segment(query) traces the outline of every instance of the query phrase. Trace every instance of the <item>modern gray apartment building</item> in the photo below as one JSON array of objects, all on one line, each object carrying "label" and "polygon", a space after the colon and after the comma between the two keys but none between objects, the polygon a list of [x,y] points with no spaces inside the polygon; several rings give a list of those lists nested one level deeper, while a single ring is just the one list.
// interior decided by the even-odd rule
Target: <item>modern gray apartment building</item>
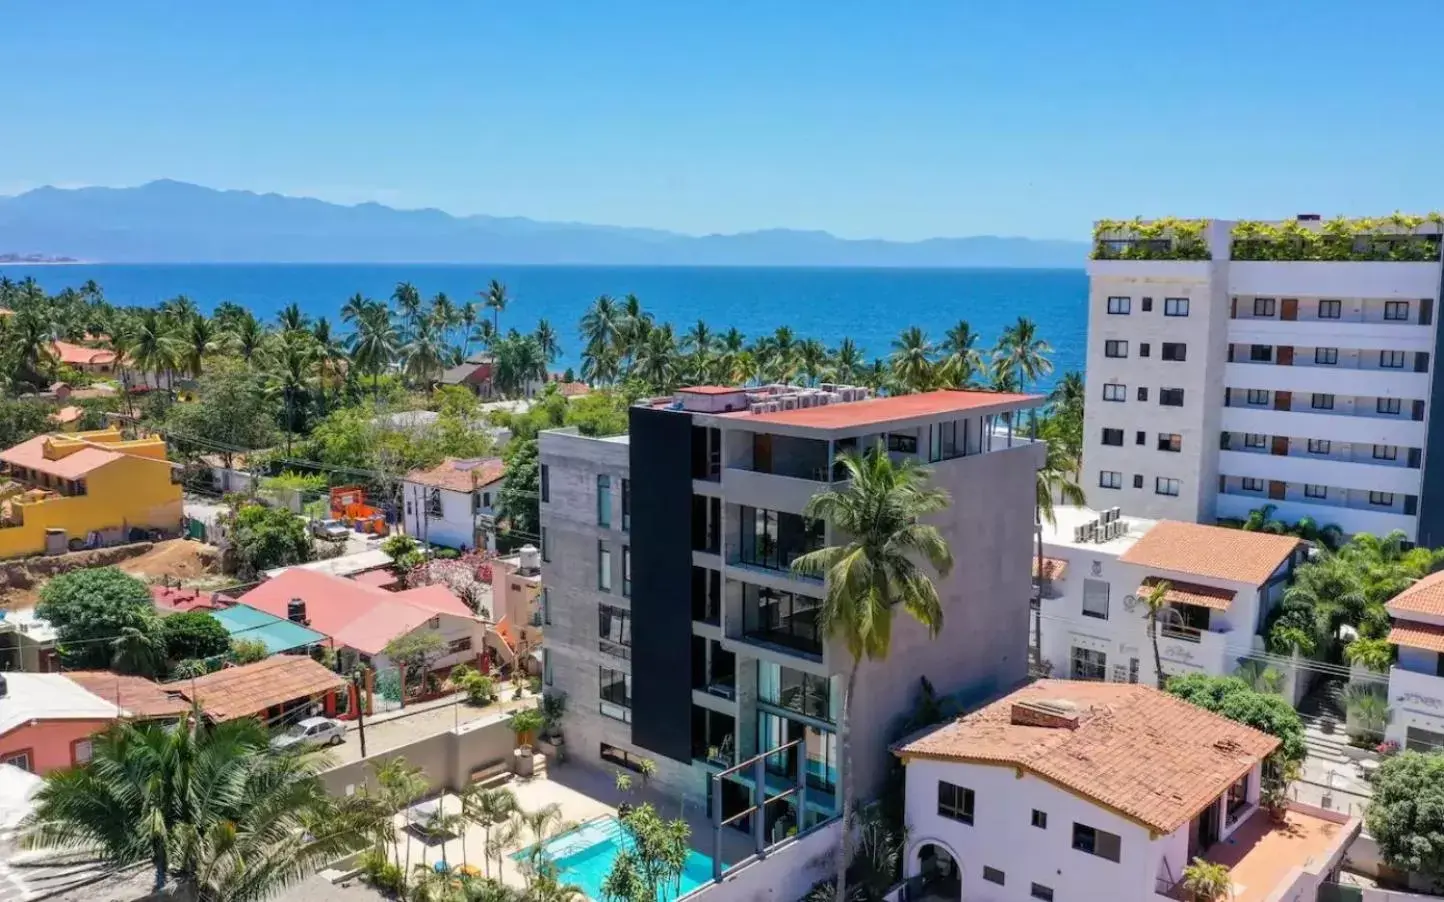
[{"label": "modern gray apartment building", "polygon": [[[1045,449],[1011,434],[1007,420],[1042,403],[1036,396],[950,391],[871,399],[863,389],[825,385],[818,389],[697,387],[631,409],[629,436],[590,438],[563,429],[540,436],[541,510],[546,627],[544,681],[569,697],[564,729],[570,759],[628,769],[643,757],[657,763],[656,782],[671,794],[710,804],[711,773],[794,742],[766,766],[781,786],[802,769],[807,775],[807,825],[837,812],[840,765],[836,731],[848,658],[845,648],[821,635],[818,616],[825,584],[793,574],[788,567],[801,553],[839,541],[824,525],[801,516],[811,496],[835,484],[837,455],[882,444],[895,457],[923,461],[954,500],[935,520],[954,552],[955,568],[939,585],[945,612],[943,631],[934,639],[904,614],[896,619],[889,660],[863,663],[853,707],[856,788],[866,795],[879,789],[887,762],[885,747],[891,725],[910,711],[923,675],[942,693],[983,697],[1006,690],[1026,678],[1035,475]],[[722,782],[724,817],[749,805],[746,779]]]}]

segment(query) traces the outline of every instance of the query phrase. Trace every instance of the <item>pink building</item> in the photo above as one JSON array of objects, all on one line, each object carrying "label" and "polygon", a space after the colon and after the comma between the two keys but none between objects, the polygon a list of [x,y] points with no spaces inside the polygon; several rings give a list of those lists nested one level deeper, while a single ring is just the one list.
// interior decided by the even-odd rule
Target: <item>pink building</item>
[{"label": "pink building", "polygon": [[116,704],[105,700],[58,673],[33,673],[11,672],[3,675],[4,689],[0,694],[0,762],[40,775],[88,761],[92,753],[91,737],[127,712]]}]

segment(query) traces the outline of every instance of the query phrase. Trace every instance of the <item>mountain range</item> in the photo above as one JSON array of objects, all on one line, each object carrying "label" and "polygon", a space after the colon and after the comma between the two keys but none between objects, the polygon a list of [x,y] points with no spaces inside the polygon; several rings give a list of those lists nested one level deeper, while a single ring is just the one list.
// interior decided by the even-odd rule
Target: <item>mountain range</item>
[{"label": "mountain range", "polygon": [[926,267],[1079,267],[1087,256],[1085,242],[990,236],[936,238],[914,242],[842,239],[826,232],[779,229],[698,236],[651,229],[540,221],[517,217],[455,216],[436,209],[401,210],[370,202],[349,206],[307,198],[211,188],[164,179],[136,187],[62,189],[46,186],[0,200],[0,252],[71,257],[97,262],[496,263],[531,264]]}]

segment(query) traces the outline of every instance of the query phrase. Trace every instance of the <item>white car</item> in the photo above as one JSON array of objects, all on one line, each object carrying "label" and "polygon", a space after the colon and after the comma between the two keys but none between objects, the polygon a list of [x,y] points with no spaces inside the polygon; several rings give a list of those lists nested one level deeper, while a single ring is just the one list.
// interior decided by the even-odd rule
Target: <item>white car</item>
[{"label": "white car", "polygon": [[315,519],[310,522],[311,530],[316,537],[328,540],[337,541],[347,539],[351,532],[342,521],[334,519]]},{"label": "white car", "polygon": [[345,740],[346,726],[341,722],[323,717],[311,717],[298,722],[290,727],[286,732],[270,741],[273,748],[282,749],[292,748],[301,745],[338,745]]}]

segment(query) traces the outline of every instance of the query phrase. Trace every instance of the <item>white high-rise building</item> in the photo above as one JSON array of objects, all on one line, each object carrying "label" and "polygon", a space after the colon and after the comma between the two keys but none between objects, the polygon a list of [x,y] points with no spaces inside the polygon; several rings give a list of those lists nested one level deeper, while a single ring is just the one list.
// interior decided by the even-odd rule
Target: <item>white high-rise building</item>
[{"label": "white high-rise building", "polygon": [[1133,516],[1209,523],[1273,505],[1273,517],[1291,523],[1310,516],[1319,526],[1336,525],[1347,533],[1404,531],[1412,542],[1444,545],[1444,462],[1429,462],[1428,440],[1436,419],[1444,436],[1444,421],[1430,405],[1438,368],[1437,310],[1443,278],[1438,217],[1417,221],[1392,217],[1365,225],[1301,216],[1294,222],[1266,224],[1229,222],[1101,223],[1090,270],[1083,485],[1093,508],[1119,507]]}]

